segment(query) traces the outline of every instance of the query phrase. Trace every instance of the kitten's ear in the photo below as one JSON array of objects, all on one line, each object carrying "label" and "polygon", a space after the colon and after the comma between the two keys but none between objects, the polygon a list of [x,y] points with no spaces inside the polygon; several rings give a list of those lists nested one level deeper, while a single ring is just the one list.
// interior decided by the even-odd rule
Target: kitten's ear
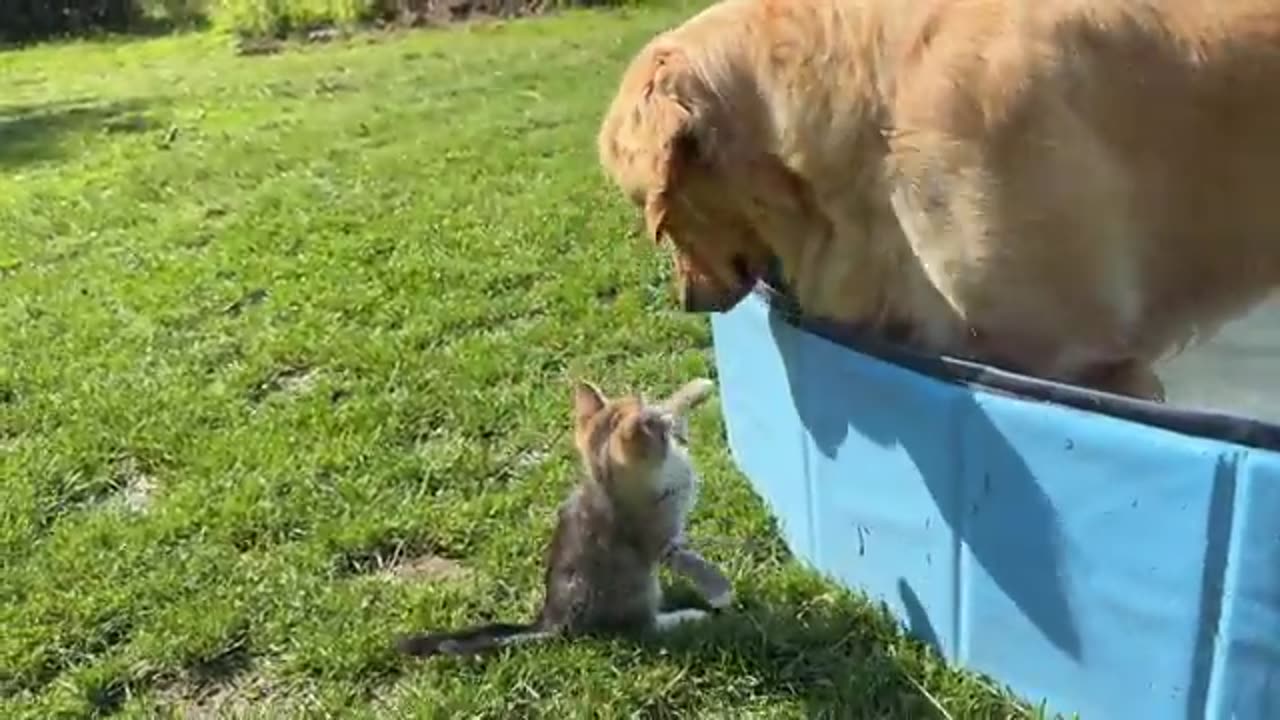
[{"label": "kitten's ear", "polygon": [[573,397],[574,421],[576,426],[581,426],[603,409],[607,399],[599,389],[591,383],[583,381],[579,381],[574,384]]},{"label": "kitten's ear", "polygon": [[640,424],[641,427],[647,435],[654,439],[661,439],[665,437],[674,423],[673,419],[661,413],[646,413]]}]

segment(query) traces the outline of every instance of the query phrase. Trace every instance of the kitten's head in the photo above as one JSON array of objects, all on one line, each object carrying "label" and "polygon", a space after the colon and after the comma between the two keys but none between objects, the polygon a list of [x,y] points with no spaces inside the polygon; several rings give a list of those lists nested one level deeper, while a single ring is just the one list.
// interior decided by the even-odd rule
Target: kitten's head
[{"label": "kitten's head", "polygon": [[610,399],[595,386],[586,382],[575,383],[573,395],[575,445],[586,466],[589,479],[599,483],[614,497],[638,499],[663,496],[671,482],[692,478],[693,470],[686,451],[688,432],[687,414],[709,396],[714,385],[710,380],[699,378],[689,382],[663,401],[652,404],[636,394]]}]

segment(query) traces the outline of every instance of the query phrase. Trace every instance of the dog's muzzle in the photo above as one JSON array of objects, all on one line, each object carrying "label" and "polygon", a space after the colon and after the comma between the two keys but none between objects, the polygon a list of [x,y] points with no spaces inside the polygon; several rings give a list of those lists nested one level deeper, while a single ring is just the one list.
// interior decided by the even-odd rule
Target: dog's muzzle
[{"label": "dog's muzzle", "polygon": [[726,312],[738,303],[745,293],[736,295],[736,297],[709,291],[697,285],[683,284],[680,290],[680,300],[682,309],[686,312],[694,313]]}]

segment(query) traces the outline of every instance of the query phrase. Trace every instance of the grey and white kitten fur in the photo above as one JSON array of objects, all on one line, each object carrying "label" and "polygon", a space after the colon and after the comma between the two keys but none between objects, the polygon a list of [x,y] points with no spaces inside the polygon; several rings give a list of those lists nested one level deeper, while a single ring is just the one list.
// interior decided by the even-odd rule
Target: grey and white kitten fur
[{"label": "grey and white kitten fur", "polygon": [[574,389],[574,440],[585,469],[582,480],[559,509],[558,520],[546,557],[543,606],[536,619],[527,624],[495,623],[461,630],[419,634],[398,640],[399,651],[420,657],[439,654],[466,655],[497,649],[512,644],[557,636],[667,629],[708,615],[696,607],[661,612],[662,592],[657,574],[662,563],[692,580],[713,609],[726,608],[732,601],[732,586],[725,576],[685,543],[683,527],[697,495],[698,476],[689,458],[687,413],[706,399],[713,387],[711,380],[699,379],[689,382],[661,403],[651,404],[636,395],[611,400],[590,383],[578,382]]}]

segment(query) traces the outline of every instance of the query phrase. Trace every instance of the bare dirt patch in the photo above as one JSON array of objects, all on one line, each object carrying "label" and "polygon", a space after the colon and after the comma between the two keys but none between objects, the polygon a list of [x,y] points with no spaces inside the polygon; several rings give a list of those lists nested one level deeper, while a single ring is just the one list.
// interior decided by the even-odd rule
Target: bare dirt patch
[{"label": "bare dirt patch", "polygon": [[204,682],[191,677],[183,677],[159,690],[157,697],[158,703],[174,717],[196,720],[231,718],[256,718],[297,717],[305,713],[308,705],[306,694],[291,686],[273,680],[264,674],[254,672],[239,675],[222,682]]},{"label": "bare dirt patch", "polygon": [[156,483],[154,479],[149,473],[145,472],[135,460],[128,458],[121,466],[118,471],[123,482],[120,492],[120,500],[125,510],[134,513],[144,513],[150,506],[156,490]]},{"label": "bare dirt patch", "polygon": [[460,560],[448,556],[447,551],[430,543],[412,539],[396,538],[377,541],[367,547],[348,550],[337,558],[336,569],[339,574],[347,576],[365,576],[393,582],[454,581],[469,577],[471,573]]},{"label": "bare dirt patch", "polygon": [[308,695],[302,688],[274,678],[267,668],[254,661],[244,637],[237,637],[219,654],[188,667],[178,676],[158,687],[155,699],[174,717],[201,719],[210,718],[259,718],[298,717],[305,714],[308,704]]},{"label": "bare dirt patch", "polygon": [[264,401],[267,397],[280,393],[288,395],[301,395],[313,387],[320,374],[319,370],[303,365],[288,365],[277,369],[250,389],[249,396],[251,401],[258,403]]},{"label": "bare dirt patch", "polygon": [[429,554],[404,559],[383,569],[381,575],[389,580],[414,582],[449,581],[463,580],[471,576],[471,571],[456,560]]}]

